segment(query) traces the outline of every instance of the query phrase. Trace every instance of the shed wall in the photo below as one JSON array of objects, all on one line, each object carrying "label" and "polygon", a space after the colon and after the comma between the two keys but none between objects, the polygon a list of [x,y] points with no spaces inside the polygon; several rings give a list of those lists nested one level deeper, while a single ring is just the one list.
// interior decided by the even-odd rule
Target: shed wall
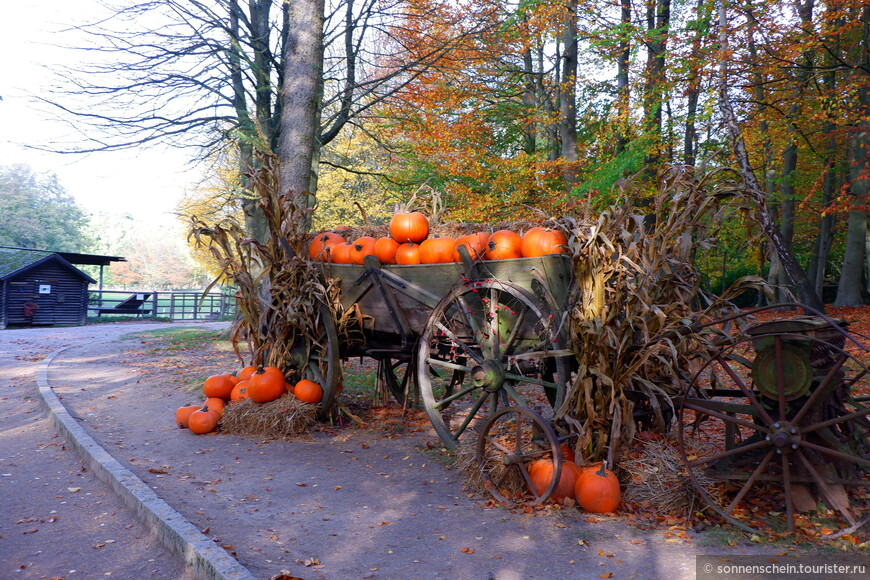
[{"label": "shed wall", "polygon": [[[8,279],[5,285],[5,324],[68,325],[82,325],[86,323],[88,282],[61,264],[51,261],[36,266]],[[25,316],[24,303],[32,302],[40,306],[32,318]]]}]

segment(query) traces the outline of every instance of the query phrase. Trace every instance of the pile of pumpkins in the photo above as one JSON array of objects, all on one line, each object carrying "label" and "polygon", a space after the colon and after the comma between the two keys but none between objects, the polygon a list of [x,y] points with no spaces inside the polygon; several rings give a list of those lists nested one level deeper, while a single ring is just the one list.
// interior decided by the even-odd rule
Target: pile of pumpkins
[{"label": "pile of pumpkins", "polygon": [[429,223],[425,215],[419,212],[395,214],[390,223],[390,236],[376,238],[366,235],[350,242],[336,232],[322,232],[316,235],[309,248],[309,255],[312,260],[342,264],[363,264],[366,256],[374,255],[384,264],[412,265],[460,262],[458,246],[465,245],[472,259],[495,260],[542,256],[551,254],[566,253],[567,241],[565,234],[558,230],[541,227],[532,227],[523,236],[504,228],[493,233],[477,232],[455,239],[448,237],[429,236]]},{"label": "pile of pumpkins", "polygon": [[[621,491],[618,479],[614,473],[608,469],[605,461],[581,467],[576,464],[573,450],[562,444],[561,449],[563,458],[561,476],[551,497],[559,502],[569,497],[586,511],[594,513],[608,513],[616,511],[621,501]],[[529,479],[538,496],[542,495],[550,484],[554,469],[553,461],[549,459],[539,459],[528,465]]]},{"label": "pile of pumpkins", "polygon": [[202,404],[185,406],[176,409],[176,423],[179,428],[186,428],[197,434],[209,433],[217,429],[224,407],[246,399],[262,404],[275,400],[288,392],[304,403],[317,404],[322,400],[323,391],[320,385],[305,378],[294,384],[287,383],[282,371],[276,367],[260,366],[247,366],[237,374],[227,374],[210,376],[204,382],[203,393],[207,400]]}]

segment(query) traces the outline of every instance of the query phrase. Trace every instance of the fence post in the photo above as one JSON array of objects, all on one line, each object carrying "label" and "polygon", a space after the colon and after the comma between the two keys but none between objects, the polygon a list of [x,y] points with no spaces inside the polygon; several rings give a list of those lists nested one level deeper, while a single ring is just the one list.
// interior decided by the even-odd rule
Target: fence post
[{"label": "fence post", "polygon": [[158,296],[159,292],[155,291],[152,296],[152,318],[157,318],[158,316]]}]

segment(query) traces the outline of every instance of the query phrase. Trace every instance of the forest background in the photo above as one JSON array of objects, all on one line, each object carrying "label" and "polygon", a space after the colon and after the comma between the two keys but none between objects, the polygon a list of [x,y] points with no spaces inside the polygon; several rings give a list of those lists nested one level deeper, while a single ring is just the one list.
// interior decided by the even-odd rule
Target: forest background
[{"label": "forest background", "polygon": [[[625,179],[641,185],[632,203],[642,208],[657,188],[655,171],[664,164],[691,165],[698,174],[739,163],[722,104],[730,105],[769,213],[815,290],[844,305],[864,304],[867,294],[867,125],[870,121],[870,7],[865,0],[819,2],[624,0],[501,2],[492,1],[362,0],[281,2],[276,0],[142,0],[115,3],[97,23],[76,28],[91,42],[68,47],[81,53],[70,68],[57,68],[56,91],[38,99],[45,110],[66,120],[81,140],[65,149],[82,153],[163,144],[188,148],[207,176],[179,205],[179,211],[213,221],[237,215],[255,238],[263,233],[249,179],[262,151],[277,151],[286,160],[298,152],[282,142],[292,124],[292,80],[314,77],[316,127],[303,163],[312,166],[307,184],[314,229],[362,223],[358,203],[373,223],[389,220],[394,204],[405,200],[423,184],[439,192],[447,210],[443,219],[491,224],[504,220],[600,211],[616,201]],[[760,273],[777,284],[787,281],[748,207],[721,232],[717,249],[694,255],[706,289],[719,290],[741,275]],[[321,31],[319,50],[298,59],[307,30]],[[88,244],[83,234],[73,250],[120,254],[116,248]],[[200,253],[203,270],[214,269]]]}]

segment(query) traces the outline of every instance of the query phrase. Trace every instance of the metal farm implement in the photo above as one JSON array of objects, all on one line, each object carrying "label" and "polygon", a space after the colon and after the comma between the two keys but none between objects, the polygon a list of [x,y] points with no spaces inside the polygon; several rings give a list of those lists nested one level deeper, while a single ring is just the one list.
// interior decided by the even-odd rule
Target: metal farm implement
[{"label": "metal farm implement", "polygon": [[[473,432],[476,442],[476,457],[484,487],[504,503],[523,495],[535,503],[549,499],[559,482],[563,460],[559,445],[572,435],[553,417],[564,400],[577,363],[570,341],[567,308],[572,280],[571,258],[563,255],[476,262],[460,246],[461,262],[410,266],[383,265],[371,255],[362,266],[318,262],[325,279],[339,279],[343,310],[355,310],[360,322],[352,340],[340,333],[329,309],[323,306],[308,343],[294,347],[295,364],[324,387],[323,406],[330,407],[341,386],[341,360],[365,356],[378,361],[378,377],[400,403],[418,391],[424,408],[442,442],[450,448]],[[785,509],[788,530],[792,530],[794,512],[815,501],[815,493],[854,527],[861,524],[844,489],[870,483],[868,400],[870,384],[867,367],[847,347],[861,348],[844,328],[844,323],[820,316],[749,325],[731,337],[687,379],[683,395],[674,398],[680,452],[693,484],[712,509],[734,524],[747,529],[757,496],[774,497]],[[551,483],[541,495],[531,490],[528,466],[541,457],[554,461]],[[753,315],[759,310],[693,327],[699,330]]]}]

